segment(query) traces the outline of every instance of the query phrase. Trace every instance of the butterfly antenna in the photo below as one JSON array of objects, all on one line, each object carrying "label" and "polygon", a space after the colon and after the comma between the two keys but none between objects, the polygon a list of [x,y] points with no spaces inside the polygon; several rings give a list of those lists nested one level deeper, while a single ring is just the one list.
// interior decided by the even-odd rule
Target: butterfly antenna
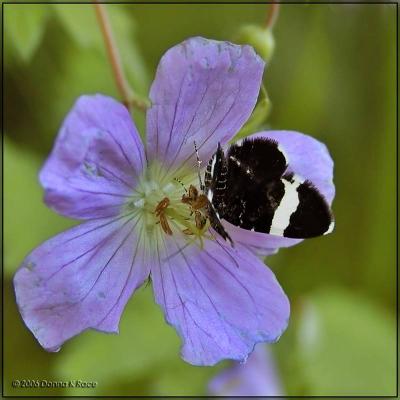
[{"label": "butterfly antenna", "polygon": [[195,140],[194,142],[194,146],[197,160],[198,166],[198,178],[200,183],[200,187],[203,192],[204,188],[201,177],[201,172],[200,174],[201,169],[201,165],[202,161],[200,159],[197,146]]},{"label": "butterfly antenna", "polygon": [[186,194],[188,194],[188,191],[185,186],[180,179],[176,178],[173,179],[178,182],[180,185],[181,183],[181,185],[185,191]]}]

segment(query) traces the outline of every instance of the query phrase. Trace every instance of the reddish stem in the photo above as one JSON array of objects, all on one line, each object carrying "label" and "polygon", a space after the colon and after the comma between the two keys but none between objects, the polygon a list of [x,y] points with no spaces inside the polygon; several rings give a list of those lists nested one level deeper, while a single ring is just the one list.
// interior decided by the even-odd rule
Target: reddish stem
[{"label": "reddish stem", "polygon": [[273,1],[270,6],[270,9],[267,18],[266,23],[266,27],[272,30],[276,22],[279,15],[280,3],[277,1]]},{"label": "reddish stem", "polygon": [[138,98],[133,91],[128,82],[124,73],[120,55],[117,47],[114,38],[108,15],[103,4],[98,2],[98,0],[93,0],[96,14],[103,37],[107,53],[109,58],[116,84],[124,103],[129,110],[132,111],[132,107],[136,107],[143,111],[147,109],[145,102]]}]

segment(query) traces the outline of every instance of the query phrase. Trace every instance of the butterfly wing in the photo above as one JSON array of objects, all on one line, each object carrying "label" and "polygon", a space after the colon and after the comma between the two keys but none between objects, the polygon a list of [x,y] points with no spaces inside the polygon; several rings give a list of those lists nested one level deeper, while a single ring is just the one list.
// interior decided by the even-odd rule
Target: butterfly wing
[{"label": "butterfly wing", "polygon": [[[249,230],[293,238],[307,238],[321,235],[329,232],[333,227],[333,219],[329,206],[324,198],[312,184],[292,174],[286,173],[287,165],[286,157],[275,141],[263,138],[246,139],[229,147],[225,161],[227,173],[223,196],[213,197],[212,202],[220,217],[237,226]],[[220,179],[214,167],[214,175],[210,178],[217,183]]]}]

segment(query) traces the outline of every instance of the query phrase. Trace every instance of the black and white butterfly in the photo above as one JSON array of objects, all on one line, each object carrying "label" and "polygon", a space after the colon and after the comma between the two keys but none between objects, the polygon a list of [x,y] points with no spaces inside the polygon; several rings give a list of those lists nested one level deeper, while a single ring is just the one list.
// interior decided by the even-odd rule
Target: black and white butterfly
[{"label": "black and white butterfly", "polygon": [[225,239],[233,243],[229,235],[222,225],[220,220],[224,219],[232,224],[247,230],[292,238],[310,238],[326,234],[332,231],[334,224],[332,212],[326,200],[316,187],[310,182],[288,172],[288,161],[276,142],[266,138],[245,139],[230,146],[225,154],[219,144],[215,153],[209,161],[206,170],[202,189],[208,200],[208,216],[211,226]]}]

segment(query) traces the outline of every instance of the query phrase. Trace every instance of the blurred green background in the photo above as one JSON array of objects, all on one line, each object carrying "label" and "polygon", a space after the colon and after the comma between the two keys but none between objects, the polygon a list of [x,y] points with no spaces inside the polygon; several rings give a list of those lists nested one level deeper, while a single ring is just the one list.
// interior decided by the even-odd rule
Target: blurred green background
[{"label": "blurred green background", "polygon": [[[289,329],[273,347],[286,395],[394,395],[396,383],[396,142],[396,5],[314,5],[282,5],[274,31],[276,50],[263,78],[272,104],[272,112],[263,127],[296,130],[307,133],[326,143],[334,159],[337,194],[334,204],[336,228],[332,235],[307,241],[266,259],[291,300],[292,314]],[[4,128],[5,132],[4,173],[4,286],[5,290],[4,319],[4,394],[14,395],[206,395],[208,380],[230,363],[226,361],[212,368],[193,367],[179,359],[179,340],[173,329],[165,324],[161,311],[153,302],[151,287],[142,287],[126,306],[118,336],[86,332],[66,343],[59,353],[46,353],[24,326],[16,308],[12,285],[12,276],[27,253],[47,238],[76,223],[55,214],[44,205],[37,174],[50,149],[63,118],[79,94],[101,92],[119,99],[92,5],[52,4],[31,5],[5,4],[4,9]],[[129,81],[139,94],[146,95],[159,59],[168,48],[190,36],[198,35],[223,40],[233,40],[243,24],[264,24],[269,5],[157,5],[128,4],[107,6]],[[99,382],[95,389],[12,389],[12,379],[91,380]],[[143,134],[143,114],[134,116]]]}]

